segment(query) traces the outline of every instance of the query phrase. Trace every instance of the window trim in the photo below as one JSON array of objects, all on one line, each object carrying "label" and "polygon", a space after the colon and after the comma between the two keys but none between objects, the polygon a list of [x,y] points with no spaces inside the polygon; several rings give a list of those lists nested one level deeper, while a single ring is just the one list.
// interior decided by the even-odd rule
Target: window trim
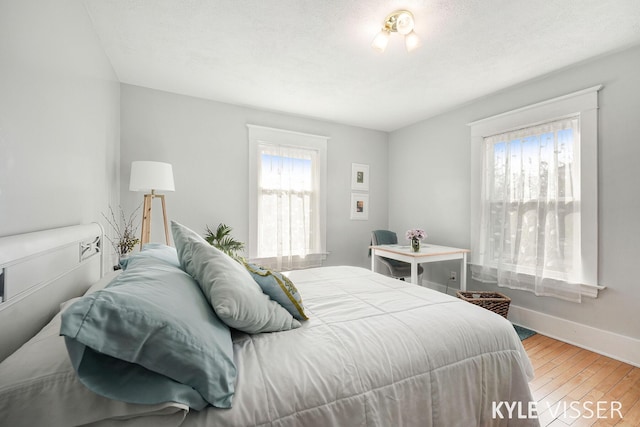
[{"label": "window trim", "polygon": [[330,137],[299,132],[250,124],[246,124],[248,129],[249,163],[249,238],[248,246],[249,259],[257,259],[257,253],[258,229],[257,225],[258,215],[257,207],[258,187],[258,144],[268,143],[297,147],[310,148],[318,151],[320,176],[319,186],[320,190],[319,203],[320,239],[321,252],[319,254],[322,260],[326,258],[327,182],[327,147]]},{"label": "window trim", "polygon": [[581,293],[585,296],[596,297],[598,290],[605,288],[598,285],[598,171],[597,141],[598,137],[598,92],[604,85],[599,85],[469,123],[471,134],[471,192],[471,251],[470,264],[478,263],[474,258],[474,246],[478,240],[481,208],[482,162],[482,153],[484,138],[490,136],[573,116],[579,115],[580,144],[578,153],[581,170],[580,185],[581,215],[581,231],[582,273],[583,281]]}]

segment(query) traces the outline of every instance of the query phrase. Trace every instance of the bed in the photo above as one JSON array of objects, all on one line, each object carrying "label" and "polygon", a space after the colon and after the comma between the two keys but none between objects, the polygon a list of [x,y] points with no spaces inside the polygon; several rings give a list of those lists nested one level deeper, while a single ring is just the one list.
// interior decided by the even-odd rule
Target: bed
[{"label": "bed", "polygon": [[[195,266],[181,262],[179,249],[155,246],[155,251],[141,251],[137,258],[144,259],[123,272],[102,272],[102,230],[97,224],[77,226],[0,239],[0,283],[4,300],[0,305],[0,323],[4,329],[0,342],[0,413],[7,426],[53,426],[85,425],[102,426],[476,426],[539,425],[536,419],[498,409],[504,404],[526,409],[532,400],[527,382],[533,377],[532,367],[512,325],[503,317],[455,298],[360,268],[348,266],[324,267],[290,272],[283,276],[293,283],[303,302],[307,320],[294,321],[279,332],[246,333],[229,326],[229,339],[228,356],[216,359],[227,368],[215,373],[214,386],[228,380],[230,384],[215,405],[185,404],[185,400],[135,402],[137,396],[148,394],[137,388],[128,402],[92,390],[86,383],[69,340],[73,339],[63,324],[89,299],[94,306],[99,297],[126,287],[122,284],[126,274],[138,282],[124,304],[136,298],[155,301],[157,285],[151,278],[147,287],[145,272],[153,270],[162,275],[177,274],[191,281],[193,275],[173,269],[189,270]],[[218,321],[215,310],[206,303],[188,311]],[[119,373],[131,371],[113,369],[102,381],[116,382],[122,390],[127,380]],[[177,303],[162,316],[182,316]],[[186,392],[201,391],[198,374]],[[179,364],[190,355],[188,350],[177,349]],[[207,291],[197,293],[206,302]],[[161,386],[147,393],[152,396]],[[144,342],[155,340],[147,335]]]}]

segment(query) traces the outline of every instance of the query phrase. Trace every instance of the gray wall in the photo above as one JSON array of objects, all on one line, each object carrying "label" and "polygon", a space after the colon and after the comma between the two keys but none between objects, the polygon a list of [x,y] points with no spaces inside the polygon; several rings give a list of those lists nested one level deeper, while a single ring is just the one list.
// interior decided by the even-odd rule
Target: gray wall
[{"label": "gray wall", "polygon": [[109,203],[118,204],[119,180],[119,84],[93,29],[91,22],[81,2],[75,1],[46,2],[33,0],[0,1],[0,236],[101,220],[101,213],[106,211]]},{"label": "gray wall", "polygon": [[[203,234],[206,224],[213,228],[221,221],[231,226],[237,239],[248,242],[248,150],[247,123],[308,133],[329,136],[328,151],[327,248],[330,253],[324,265],[346,264],[367,267],[369,263],[367,247],[370,241],[370,231],[375,228],[385,228],[388,222],[387,183],[387,133],[242,107],[128,85],[121,85],[121,190],[123,207],[129,212],[141,203],[143,194],[130,192],[128,188],[131,161],[138,160],[164,161],[173,164],[176,192],[166,194],[168,217]],[[370,215],[368,221],[349,220],[351,166],[352,162],[370,165]],[[157,201],[152,210],[152,241],[164,241],[160,205]]]},{"label": "gray wall", "polygon": [[[450,112],[391,133],[389,141],[390,228],[400,230],[420,226],[427,230],[430,242],[468,248],[470,244],[470,131],[466,123],[599,84],[605,85],[599,95],[599,209],[599,282],[607,287],[597,299],[584,298],[581,305],[526,293],[469,282],[468,289],[497,289],[512,297],[512,304],[634,338],[640,338],[640,295],[635,267],[640,249],[640,169],[638,163],[640,149],[640,48],[636,47],[543,77],[487,97]],[[449,269],[456,269],[456,265],[434,266],[426,274],[429,280],[445,284]],[[418,158],[420,162],[409,163]]]}]

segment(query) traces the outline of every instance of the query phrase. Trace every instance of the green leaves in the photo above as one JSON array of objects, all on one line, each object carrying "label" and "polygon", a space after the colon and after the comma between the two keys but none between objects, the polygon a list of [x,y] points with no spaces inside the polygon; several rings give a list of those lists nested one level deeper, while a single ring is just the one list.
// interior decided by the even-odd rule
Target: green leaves
[{"label": "green leaves", "polygon": [[244,243],[236,240],[231,235],[232,228],[224,223],[220,223],[214,232],[207,225],[206,229],[205,240],[210,244],[233,258],[238,258],[238,252],[244,251]]}]

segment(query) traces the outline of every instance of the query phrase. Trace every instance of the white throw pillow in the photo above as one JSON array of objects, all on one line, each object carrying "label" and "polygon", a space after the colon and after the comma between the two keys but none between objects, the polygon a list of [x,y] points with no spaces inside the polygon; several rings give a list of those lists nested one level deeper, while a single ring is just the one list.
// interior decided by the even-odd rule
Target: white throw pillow
[{"label": "white throw pillow", "polygon": [[264,294],[259,286],[244,267],[226,254],[211,245],[195,232],[172,220],[171,227],[174,240],[182,268],[196,279],[205,295],[208,299],[218,317],[230,327],[249,333],[257,333],[289,330],[301,326],[300,322],[292,317],[287,310]]}]

